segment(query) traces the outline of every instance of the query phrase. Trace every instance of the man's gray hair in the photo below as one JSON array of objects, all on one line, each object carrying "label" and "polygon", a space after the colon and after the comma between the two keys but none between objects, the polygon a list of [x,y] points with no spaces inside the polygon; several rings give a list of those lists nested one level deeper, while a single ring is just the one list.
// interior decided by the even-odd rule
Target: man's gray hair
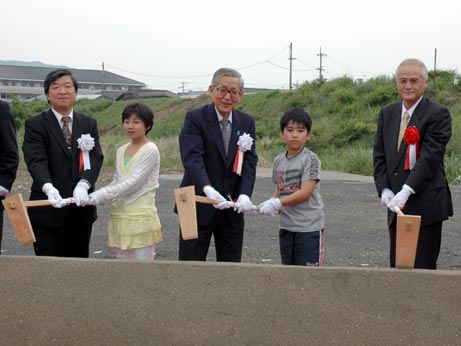
[{"label": "man's gray hair", "polygon": [[244,81],[241,74],[237,71],[235,69],[229,68],[219,68],[214,74],[212,78],[212,82],[211,82],[213,87],[216,87],[220,78],[224,76],[231,77],[240,78],[240,91],[243,91],[244,85]]},{"label": "man's gray hair", "polygon": [[421,60],[414,58],[410,58],[403,60],[398,67],[396,71],[396,79],[399,71],[402,66],[408,65],[412,65],[420,67],[422,71],[422,76],[426,82],[428,79],[428,71],[425,65]]}]

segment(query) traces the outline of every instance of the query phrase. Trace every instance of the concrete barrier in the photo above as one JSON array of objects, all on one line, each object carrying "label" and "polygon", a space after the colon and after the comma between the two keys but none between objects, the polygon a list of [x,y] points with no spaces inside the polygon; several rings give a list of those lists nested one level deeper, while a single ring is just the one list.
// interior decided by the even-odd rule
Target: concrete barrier
[{"label": "concrete barrier", "polygon": [[461,345],[461,271],[440,271],[345,268],[309,268],[272,265],[177,262],[156,261],[152,263],[111,260],[71,259],[19,256],[0,256],[0,345],[355,345]]}]

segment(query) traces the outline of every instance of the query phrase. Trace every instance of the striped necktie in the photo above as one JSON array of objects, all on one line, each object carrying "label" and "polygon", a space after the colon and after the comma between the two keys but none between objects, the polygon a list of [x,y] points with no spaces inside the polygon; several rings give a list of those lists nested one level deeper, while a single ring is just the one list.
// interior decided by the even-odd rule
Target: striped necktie
[{"label": "striped necktie", "polygon": [[229,142],[230,138],[229,121],[227,118],[223,118],[221,121],[222,127],[222,133],[225,152],[226,158],[228,153]]},{"label": "striped necktie", "polygon": [[72,134],[69,126],[70,118],[69,116],[63,116],[61,119],[63,123],[62,130],[68,149],[71,150],[72,146]]}]

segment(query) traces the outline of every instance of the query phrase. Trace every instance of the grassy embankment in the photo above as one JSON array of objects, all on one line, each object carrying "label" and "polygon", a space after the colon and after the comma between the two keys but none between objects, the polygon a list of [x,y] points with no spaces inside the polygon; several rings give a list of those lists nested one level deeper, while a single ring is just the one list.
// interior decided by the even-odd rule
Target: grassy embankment
[{"label": "grassy embankment", "polygon": [[[373,168],[372,157],[372,148],[378,113],[383,105],[399,100],[393,78],[384,76],[361,82],[345,77],[322,83],[316,81],[303,84],[299,89],[291,91],[273,91],[244,96],[238,108],[254,116],[257,130],[257,151],[260,158],[259,165],[269,168],[275,155],[285,149],[279,137],[279,118],[288,107],[302,106],[312,115],[313,121],[311,140],[307,143],[307,147],[318,154],[322,162],[322,169],[339,171],[364,175],[372,175]],[[189,100],[179,99],[144,99],[140,101],[147,104],[161,117],[156,118],[153,131],[149,134],[158,146],[161,154],[161,172],[178,172],[182,171],[178,150],[178,135],[182,126]],[[457,76],[454,72],[437,71],[437,83],[430,83],[427,92],[428,96],[447,106],[451,110],[453,125],[453,135],[448,146],[445,163],[449,181],[454,184],[461,173],[461,132],[460,128],[461,94],[457,86],[453,84],[453,78]],[[127,141],[121,126],[121,112],[125,105],[134,101],[80,100],[75,105],[75,110],[95,117],[101,130],[101,143],[106,157],[105,165],[113,165],[116,148]],[[48,106],[45,102],[34,102],[26,106],[25,117],[35,114]],[[18,129],[18,141],[22,143],[23,127]]]}]

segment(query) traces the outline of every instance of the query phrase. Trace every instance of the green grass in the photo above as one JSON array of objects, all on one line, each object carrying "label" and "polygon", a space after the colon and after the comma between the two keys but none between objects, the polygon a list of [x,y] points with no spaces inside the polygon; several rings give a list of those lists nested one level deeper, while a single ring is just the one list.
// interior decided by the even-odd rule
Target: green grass
[{"label": "green grass", "polygon": [[[303,107],[311,115],[313,122],[310,141],[305,145],[320,157],[323,169],[366,175],[373,175],[372,149],[378,114],[381,106],[399,100],[393,77],[381,76],[362,82],[354,81],[350,78],[344,77],[321,83],[317,81],[305,83],[298,90],[284,91],[271,91],[245,95],[237,108],[250,114],[255,118],[257,139],[256,144],[260,167],[271,167],[274,157],[286,149],[280,137],[279,119],[287,108],[295,106]],[[180,104],[189,100],[179,99],[143,99],[138,101],[148,105],[157,113],[164,114],[170,105],[173,110],[168,117],[154,119],[154,128],[148,135],[158,145],[161,155],[161,172],[182,172],[182,166],[179,155],[178,136],[183,125],[186,106]],[[459,76],[453,71],[437,71],[437,91],[430,82],[426,95],[440,102],[447,105],[452,115],[453,135],[447,147],[445,162],[447,177],[450,183],[457,183],[461,174],[461,91],[453,85],[453,79]],[[101,133],[101,143],[105,156],[105,165],[110,166],[114,165],[116,148],[128,141],[121,126],[121,112],[127,104],[135,101],[114,101],[102,100],[78,100],[74,110],[96,117]],[[46,102],[35,101],[27,104],[16,102],[11,106],[18,126],[18,143],[22,144],[23,131],[22,124],[26,118],[35,114],[48,107]],[[435,77],[432,71],[430,78]]]}]

